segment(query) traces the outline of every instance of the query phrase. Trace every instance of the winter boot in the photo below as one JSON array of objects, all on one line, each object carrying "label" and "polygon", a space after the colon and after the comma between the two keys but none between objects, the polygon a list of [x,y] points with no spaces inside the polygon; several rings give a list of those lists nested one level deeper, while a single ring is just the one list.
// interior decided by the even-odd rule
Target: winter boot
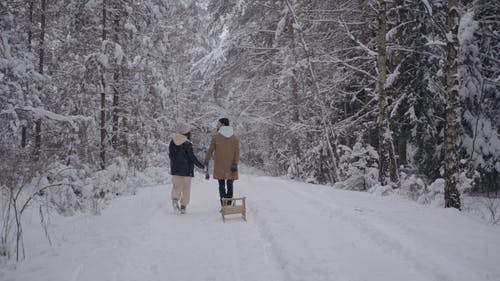
[{"label": "winter boot", "polygon": [[172,202],[172,204],[174,212],[179,212],[180,210],[179,206],[178,201],[177,199],[173,199]]},{"label": "winter boot", "polygon": [[186,206],[183,206],[183,204],[180,208],[180,212],[181,214],[185,214],[186,212]]}]

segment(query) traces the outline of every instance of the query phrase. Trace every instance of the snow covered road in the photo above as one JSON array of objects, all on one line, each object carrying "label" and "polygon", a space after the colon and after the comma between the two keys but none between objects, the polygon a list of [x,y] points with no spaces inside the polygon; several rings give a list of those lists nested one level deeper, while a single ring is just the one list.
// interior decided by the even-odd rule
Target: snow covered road
[{"label": "snow covered road", "polygon": [[[70,218],[53,218],[51,229],[54,245],[51,249],[40,231],[26,232],[27,259],[18,265],[10,264],[0,272],[0,279],[4,281],[52,281],[121,280],[153,281],[158,280],[193,281],[204,280],[239,281],[347,280],[351,281],[372,280],[439,280],[462,281],[500,280],[500,226],[491,226],[453,210],[431,208],[393,197],[387,198],[364,193],[335,190],[328,187],[294,182],[277,178],[253,176],[243,176],[235,185],[235,194],[247,196],[248,222],[244,222],[239,216],[230,216],[224,224],[218,211],[218,194],[215,180],[194,179],[188,214],[182,215],[172,213],[169,197],[170,186],[160,186],[141,189],[137,195],[121,198],[112,203],[100,216],[80,215]],[[26,219],[36,226],[37,217]]]}]

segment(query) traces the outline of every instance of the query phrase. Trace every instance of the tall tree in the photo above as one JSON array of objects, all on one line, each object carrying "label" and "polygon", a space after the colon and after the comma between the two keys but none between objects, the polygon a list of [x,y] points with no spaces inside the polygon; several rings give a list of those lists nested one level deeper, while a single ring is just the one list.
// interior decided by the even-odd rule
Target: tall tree
[{"label": "tall tree", "polygon": [[456,147],[458,135],[459,126],[457,110],[458,110],[458,93],[459,83],[457,77],[457,60],[458,42],[457,38],[459,15],[458,0],[448,0],[447,20],[446,49],[446,95],[447,99],[446,116],[445,141],[444,145],[445,155],[445,207],[452,207],[461,210],[461,205],[460,194],[457,188],[458,178],[458,160]]},{"label": "tall tree", "polygon": [[[28,4],[29,5],[28,10],[29,15],[28,30],[28,43],[27,41],[28,52],[32,52],[32,43],[33,31],[34,21],[33,17],[34,11],[34,4],[35,0],[30,0]],[[27,128],[26,124],[22,124],[21,137],[21,148],[25,148],[27,144]],[[27,91],[29,91],[28,86],[26,90]]]},{"label": "tall tree", "polygon": [[[100,157],[101,169],[105,169],[106,165],[106,140],[107,138],[106,123],[106,67],[103,63],[102,65],[101,82],[101,99],[100,110],[101,108],[100,117]],[[102,46],[104,52],[106,48],[107,32],[107,0],[103,0],[102,5]]]},{"label": "tall tree", "polygon": [[466,3],[464,11],[461,17],[458,32],[459,49],[458,54],[458,78],[460,82],[459,92],[461,111],[460,117],[461,123],[460,138],[461,142],[459,147],[458,154],[462,162],[461,177],[474,178],[473,191],[488,194],[499,190],[498,183],[500,179],[500,166],[496,167],[496,163],[500,163],[500,146],[494,144],[500,143],[500,122],[494,116],[500,116],[500,99],[496,98],[500,92],[500,88],[494,78],[499,76],[500,70],[497,58],[500,52],[500,39],[495,33],[500,27],[500,3],[487,1],[476,1],[472,3]]},{"label": "tall tree", "polygon": [[387,113],[387,93],[385,88],[386,84],[387,71],[386,66],[387,62],[386,47],[387,19],[386,21],[386,5],[385,0],[378,0],[379,7],[378,14],[378,52],[377,56],[378,76],[378,108],[379,112],[378,123],[379,149],[379,180],[382,185],[388,184],[389,176],[389,147],[392,140]]},{"label": "tall tree", "polygon": [[[297,81],[298,73],[296,67],[298,59],[296,49],[296,41],[294,31],[296,24],[294,21],[294,18],[290,10],[287,14],[286,19],[287,23],[286,27],[289,38],[289,47],[290,56],[289,60],[291,65],[290,68],[290,80],[289,84],[291,105],[291,123],[296,126],[299,122],[300,114],[299,108],[300,108],[298,92],[298,85]],[[291,163],[293,172],[298,173],[297,164],[300,158],[300,140],[297,135],[293,135],[291,139],[292,159]],[[301,176],[297,174],[293,176]]]},{"label": "tall tree", "polygon": [[[39,58],[38,71],[42,76],[44,73],[45,45],[46,23],[47,4],[45,0],[41,0],[40,5],[40,9],[41,13],[40,16],[40,30],[39,47],[38,52],[39,50]],[[41,153],[42,137],[42,119],[40,118],[35,121],[35,159],[39,158]],[[31,17],[31,11],[30,14]]]}]

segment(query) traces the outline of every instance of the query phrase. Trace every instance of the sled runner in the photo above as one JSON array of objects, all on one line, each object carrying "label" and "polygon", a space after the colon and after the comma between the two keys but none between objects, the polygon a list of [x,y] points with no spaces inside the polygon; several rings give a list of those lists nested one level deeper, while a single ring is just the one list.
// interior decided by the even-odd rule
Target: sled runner
[{"label": "sled runner", "polygon": [[[222,198],[222,204],[221,213],[223,221],[225,222],[225,215],[240,214],[242,214],[243,220],[246,221],[246,197],[242,197],[238,198]],[[229,202],[230,200],[230,204],[228,204]]]}]

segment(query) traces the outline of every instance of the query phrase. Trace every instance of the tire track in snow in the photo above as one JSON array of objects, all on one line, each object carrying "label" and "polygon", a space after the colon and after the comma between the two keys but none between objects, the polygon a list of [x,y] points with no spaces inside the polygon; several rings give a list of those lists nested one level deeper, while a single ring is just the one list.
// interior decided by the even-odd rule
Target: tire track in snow
[{"label": "tire track in snow", "polygon": [[73,274],[71,280],[72,281],[77,281],[84,267],[84,263],[80,263],[77,267],[73,272]]},{"label": "tire track in snow", "polygon": [[231,272],[233,277],[232,280],[241,281],[238,274],[241,270],[241,266],[239,261],[239,257],[237,253],[237,244],[234,237],[235,236],[229,235],[230,236],[229,238],[231,242],[231,257],[232,255],[231,262],[232,263]]},{"label": "tire track in snow", "polygon": [[[264,246],[275,266],[280,271],[282,276],[281,280],[337,280],[335,281],[350,280],[343,276],[339,275],[340,269],[333,264],[317,254],[310,242],[310,238],[305,236],[298,231],[293,232],[293,242],[300,246],[300,255],[295,255],[287,253],[287,249],[280,246],[277,240],[280,238],[273,235],[273,229],[268,221],[264,212],[271,213],[275,216],[281,213],[276,209],[267,210],[265,206],[273,205],[265,198],[265,204],[257,203],[255,208],[250,209],[251,218],[255,221],[262,238],[265,242]],[[280,217],[280,220],[285,221],[291,217]],[[291,200],[296,200],[296,197],[292,197]],[[265,210],[262,213],[258,210]]]},{"label": "tire track in snow", "polygon": [[[405,245],[406,243],[391,233],[388,233],[385,229],[372,224],[367,220],[358,218],[359,216],[347,214],[343,209],[337,208],[333,208],[330,201],[327,202],[323,197],[317,197],[312,195],[297,188],[298,189],[285,189],[289,192],[303,198],[307,198],[308,205],[320,206],[331,215],[355,227],[368,238],[375,242],[380,247],[387,249],[411,262],[415,268],[423,273],[431,273],[433,276],[433,280],[445,281],[468,280],[479,280],[482,278],[462,269],[462,265],[457,265],[445,257],[426,247],[414,239],[410,245]],[[398,227],[397,223],[392,225]],[[443,267],[443,264],[448,265]]]},{"label": "tire track in snow", "polygon": [[260,240],[263,241],[262,245],[267,258],[272,264],[276,271],[280,273],[280,280],[286,281],[291,279],[287,274],[286,269],[286,262],[284,258],[280,253],[280,252],[277,248],[276,243],[274,243],[274,238],[271,234],[268,227],[265,222],[259,214],[257,210],[252,208],[249,213],[252,214],[252,218],[253,218],[260,236]]}]

